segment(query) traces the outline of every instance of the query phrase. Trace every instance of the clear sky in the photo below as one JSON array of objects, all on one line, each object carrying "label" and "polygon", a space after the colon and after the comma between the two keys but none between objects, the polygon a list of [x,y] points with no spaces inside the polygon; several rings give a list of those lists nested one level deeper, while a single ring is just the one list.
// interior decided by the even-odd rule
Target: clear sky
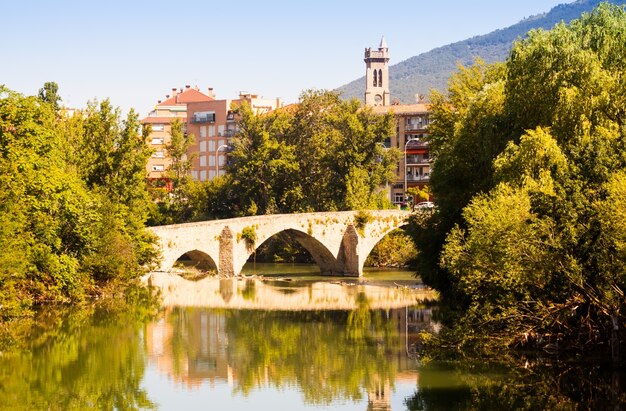
[{"label": "clear sky", "polygon": [[199,86],[202,91],[212,86],[218,98],[236,98],[239,91],[248,91],[267,97],[281,97],[288,103],[296,101],[301,91],[309,88],[333,89],[364,75],[363,50],[367,47],[377,47],[383,34],[387,38],[392,64],[437,47],[509,26],[528,16],[549,11],[553,6],[573,0],[416,0],[376,1],[318,0],[314,1],[282,0],[255,1],[163,0],[0,0],[0,83],[23,94],[35,94],[45,81],[57,81],[64,105],[83,108],[88,100],[110,98],[112,103],[125,111],[133,106],[143,117],[174,87]]}]

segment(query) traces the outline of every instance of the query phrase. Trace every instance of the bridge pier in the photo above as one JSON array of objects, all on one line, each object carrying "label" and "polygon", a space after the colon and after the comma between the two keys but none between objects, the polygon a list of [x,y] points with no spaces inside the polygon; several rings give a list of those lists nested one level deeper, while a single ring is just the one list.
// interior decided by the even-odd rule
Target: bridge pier
[{"label": "bridge pier", "polygon": [[233,234],[229,226],[225,226],[222,230],[219,237],[219,254],[218,273],[222,276],[231,277],[235,275],[234,269],[233,250]]},{"label": "bridge pier", "polygon": [[363,264],[359,261],[358,249],[359,239],[359,235],[353,224],[349,224],[343,236],[337,260],[337,266],[338,274],[346,276],[353,276],[358,277],[362,275],[362,268]]}]

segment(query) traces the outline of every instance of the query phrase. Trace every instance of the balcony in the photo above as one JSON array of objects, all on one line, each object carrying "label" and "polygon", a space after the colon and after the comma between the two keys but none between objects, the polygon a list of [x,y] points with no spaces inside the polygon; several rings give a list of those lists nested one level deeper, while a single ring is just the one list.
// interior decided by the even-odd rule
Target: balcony
[{"label": "balcony", "polygon": [[424,132],[428,129],[428,125],[424,124],[405,124],[405,126],[404,130],[407,131],[424,131]]},{"label": "balcony", "polygon": [[428,182],[429,180],[429,176],[428,174],[418,175],[409,175],[407,174],[406,178],[407,182]]},{"label": "balcony", "polygon": [[431,160],[429,157],[422,156],[416,155],[407,155],[406,158],[406,164],[407,166],[416,165],[426,165],[430,164]]}]

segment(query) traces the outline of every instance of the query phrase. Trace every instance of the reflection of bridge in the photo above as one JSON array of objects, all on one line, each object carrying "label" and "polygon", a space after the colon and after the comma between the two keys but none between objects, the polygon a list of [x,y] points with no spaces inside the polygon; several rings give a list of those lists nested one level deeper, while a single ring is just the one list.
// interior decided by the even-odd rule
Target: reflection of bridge
[{"label": "reflection of bridge", "polygon": [[323,275],[338,275],[361,276],[365,259],[377,243],[390,232],[406,224],[409,212],[397,210],[379,210],[367,211],[328,212],[256,216],[154,227],[151,230],[158,236],[162,255],[161,270],[166,271],[172,268],[177,259],[184,255],[198,262],[217,269],[222,276],[230,276],[239,274],[245,263],[258,246],[274,235],[285,232],[299,242],[311,255],[319,267]]},{"label": "reflection of bridge", "polygon": [[370,309],[388,309],[415,305],[416,303],[435,298],[435,294],[432,290],[400,288],[352,283],[347,281],[343,284],[321,281],[301,284],[288,281],[268,281],[257,278],[228,278],[222,279],[210,277],[195,281],[187,280],[175,274],[167,273],[152,273],[144,278],[148,284],[159,289],[163,306],[172,307],[201,307],[227,309],[262,310],[295,311],[352,310],[359,307],[361,298],[365,298]]}]

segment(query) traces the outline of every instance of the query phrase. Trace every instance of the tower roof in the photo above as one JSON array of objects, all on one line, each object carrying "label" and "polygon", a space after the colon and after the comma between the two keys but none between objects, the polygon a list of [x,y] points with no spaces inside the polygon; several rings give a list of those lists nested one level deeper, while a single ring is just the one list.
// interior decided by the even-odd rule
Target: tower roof
[{"label": "tower roof", "polygon": [[381,41],[379,47],[379,49],[387,49],[388,47],[384,36],[382,36]]}]

